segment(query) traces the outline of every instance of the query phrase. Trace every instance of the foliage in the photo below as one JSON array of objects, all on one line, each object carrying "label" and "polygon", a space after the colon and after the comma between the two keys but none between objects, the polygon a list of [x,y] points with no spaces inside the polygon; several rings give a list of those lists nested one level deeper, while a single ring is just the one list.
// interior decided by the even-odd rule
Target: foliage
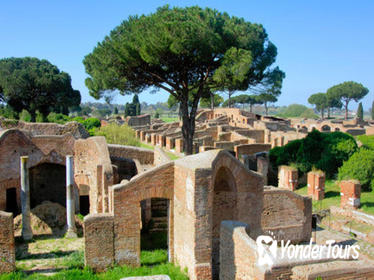
[{"label": "foliage", "polygon": [[[200,107],[205,108],[211,108],[211,96],[207,97],[205,97],[201,98],[200,103]],[[213,107],[218,107],[223,103],[224,99],[218,94],[213,94]]]},{"label": "foliage", "polygon": [[354,179],[359,180],[362,186],[363,190],[368,190],[371,186],[372,190],[374,186],[374,150],[364,148],[360,148],[357,152],[352,155],[339,169],[338,180]]},{"label": "foliage", "polygon": [[[250,23],[241,18],[231,17],[226,13],[222,13],[208,8],[204,9],[196,6],[183,8],[165,6],[158,9],[155,13],[145,16],[133,16],[124,21],[111,32],[93,51],[85,57],[83,62],[89,76],[86,80],[86,84],[92,97],[99,98],[116,90],[123,94],[139,93],[150,87],[156,91],[161,89],[174,96],[180,105],[183,123],[182,130],[186,153],[191,155],[196,113],[200,98],[210,95],[211,90],[245,90],[250,86],[254,87],[260,85],[264,87],[281,86],[282,81],[279,68],[270,66],[275,62],[277,51],[275,45],[271,43],[265,30],[262,25]],[[190,94],[193,98],[192,106],[187,106]]]},{"label": "foliage", "polygon": [[86,129],[86,130],[90,130],[94,128],[97,128],[101,126],[101,123],[99,119],[95,118],[90,117],[92,118],[88,118],[84,120],[82,121],[84,122],[81,122],[84,126]]},{"label": "foliage", "polygon": [[117,144],[133,146],[140,146],[140,144],[139,140],[135,137],[135,133],[133,129],[127,125],[125,124],[120,126],[114,123],[109,124],[96,129],[95,134],[95,135],[100,136],[105,136],[107,142],[111,144]]},{"label": "foliage", "polygon": [[42,113],[37,110],[36,113],[35,121],[39,123],[41,123],[45,121],[45,118]]},{"label": "foliage", "polygon": [[114,109],[114,114],[118,115],[116,114],[120,113],[118,112],[118,108],[116,106]]},{"label": "foliage", "polygon": [[268,103],[273,103],[277,101],[277,96],[270,93],[263,93],[259,95],[258,98],[264,105],[265,109],[265,114],[268,115]]},{"label": "foliage", "polygon": [[349,102],[353,100],[357,102],[361,99],[368,94],[369,90],[361,84],[356,82],[350,81],[348,81],[334,86],[328,89],[327,94],[329,97],[341,100],[344,104],[346,113],[345,112],[345,117],[347,120],[348,116],[348,106]]},{"label": "foliage", "polygon": [[356,119],[363,120],[363,113],[364,115],[362,103],[361,101],[358,106],[357,113],[356,117],[358,118]]},{"label": "foliage", "polygon": [[313,94],[308,98],[308,102],[311,104],[316,106],[316,110],[320,112],[321,112],[321,117],[323,120],[324,116],[324,111],[328,106],[328,99],[326,94],[324,93],[315,93],[317,94]]},{"label": "foliage", "polygon": [[295,140],[282,147],[277,147],[272,149],[269,154],[270,160],[274,168],[280,165],[287,165],[294,164],[300,172],[305,173],[313,169],[313,167],[324,171],[329,178],[333,177],[337,172],[338,168],[357,150],[357,145],[355,139],[351,136],[342,132],[322,133],[316,130],[307,135],[304,139]]},{"label": "foliage", "polygon": [[281,117],[288,118],[318,118],[311,109],[303,105],[299,104],[291,104],[279,113],[277,114]]},{"label": "foliage", "polygon": [[16,113],[13,109],[6,105],[0,104],[0,116],[1,116],[7,119],[16,119],[18,116],[17,111]]},{"label": "foliage", "polygon": [[60,113],[56,113],[53,112],[49,113],[47,117],[47,121],[51,123],[65,124],[66,122],[70,121],[70,120],[69,116]]},{"label": "foliage", "polygon": [[374,120],[374,101],[373,101],[371,109],[371,119]]},{"label": "foliage", "polygon": [[135,116],[140,115],[141,111],[141,109],[139,99],[137,94],[135,94],[133,98],[133,99],[132,103],[126,103],[125,108],[125,116]]},{"label": "foliage", "polygon": [[26,57],[22,58],[6,58],[0,60],[0,100],[7,103],[13,109],[17,112],[21,112],[25,108],[34,118],[37,110],[44,115],[48,115],[49,112],[59,112],[67,114],[69,107],[79,105],[81,100],[80,92],[73,89],[71,85],[71,77],[66,73],[60,71],[57,67],[46,60],[40,60],[36,58]]},{"label": "foliage", "polygon": [[[258,104],[262,104],[262,102],[259,97],[260,96],[254,95],[241,94],[233,97],[230,100],[231,105],[235,105],[234,106],[239,104],[242,105],[248,104],[253,105]],[[227,100],[221,105],[224,107],[228,107],[229,100]]]},{"label": "foliage", "polygon": [[19,117],[20,120],[26,122],[31,122],[32,118],[31,114],[27,111],[28,110],[23,109],[20,114]]},{"label": "foliage", "polygon": [[356,137],[362,144],[362,146],[368,149],[370,149],[374,150],[374,135],[360,135]]}]

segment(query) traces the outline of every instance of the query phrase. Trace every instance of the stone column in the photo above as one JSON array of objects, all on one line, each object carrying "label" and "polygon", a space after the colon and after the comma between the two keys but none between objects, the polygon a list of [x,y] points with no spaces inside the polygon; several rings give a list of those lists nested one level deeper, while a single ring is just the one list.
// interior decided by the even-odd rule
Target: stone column
[{"label": "stone column", "polygon": [[73,160],[73,156],[69,155],[67,156],[66,157],[66,204],[67,224],[67,228],[66,237],[71,238],[77,237],[75,223],[75,209],[74,188],[74,181]]},{"label": "stone column", "polygon": [[33,236],[33,235],[30,222],[30,201],[29,178],[28,170],[27,166],[28,156],[22,156],[20,159],[21,181],[21,196],[22,218],[22,236],[25,241],[27,241],[32,240]]}]

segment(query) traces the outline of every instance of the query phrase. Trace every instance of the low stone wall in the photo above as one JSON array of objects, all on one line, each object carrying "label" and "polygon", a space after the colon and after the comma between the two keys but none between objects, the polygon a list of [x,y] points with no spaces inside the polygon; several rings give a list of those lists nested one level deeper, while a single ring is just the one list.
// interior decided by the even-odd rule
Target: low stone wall
[{"label": "low stone wall", "polygon": [[0,269],[0,273],[4,273],[11,272],[15,270],[15,243],[14,239],[13,218],[13,214],[1,211],[0,212]]},{"label": "low stone wall", "polygon": [[137,147],[121,145],[113,144],[108,144],[109,152],[111,157],[112,156],[122,158],[127,158],[135,160],[137,160],[142,164],[153,164],[154,162],[154,152],[151,150]]},{"label": "low stone wall", "polygon": [[312,225],[311,223],[312,219],[312,202],[310,198],[302,196],[290,191],[267,186],[264,190],[264,202],[261,220],[262,228],[265,234],[270,235],[271,232],[277,240],[289,240],[294,243],[305,241],[309,241],[311,237]]},{"label": "low stone wall", "polygon": [[113,215],[109,214],[90,214],[85,217],[84,222],[85,253],[85,265],[92,268],[96,271],[103,271],[110,267],[114,264],[114,219]]},{"label": "low stone wall", "polygon": [[235,221],[224,221],[221,223],[220,242],[220,280],[259,279],[264,279],[264,272],[258,268],[257,263],[258,256],[256,242],[248,236],[246,229],[248,226],[247,224]]}]

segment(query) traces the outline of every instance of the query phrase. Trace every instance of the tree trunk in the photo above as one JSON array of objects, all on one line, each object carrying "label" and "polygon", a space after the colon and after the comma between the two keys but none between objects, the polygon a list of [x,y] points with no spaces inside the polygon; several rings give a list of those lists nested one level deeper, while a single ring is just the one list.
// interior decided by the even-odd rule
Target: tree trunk
[{"label": "tree trunk", "polygon": [[186,94],[185,98],[181,101],[180,106],[180,108],[182,116],[182,124],[183,146],[185,155],[189,155],[193,154],[193,139],[195,128],[195,121],[197,106],[197,104],[193,104],[192,109],[191,107],[191,112],[189,112],[188,103],[188,94]]},{"label": "tree trunk", "polygon": [[328,107],[327,110],[328,115],[327,118],[330,119],[330,107]]},{"label": "tree trunk", "polygon": [[227,107],[231,108],[231,99],[232,93],[230,90],[228,93],[228,104],[229,106]]},{"label": "tree trunk", "polygon": [[214,95],[211,91],[210,95],[211,99],[211,110],[214,110]]},{"label": "tree trunk", "polygon": [[348,105],[349,101],[345,101],[345,120],[349,119],[348,118]]}]

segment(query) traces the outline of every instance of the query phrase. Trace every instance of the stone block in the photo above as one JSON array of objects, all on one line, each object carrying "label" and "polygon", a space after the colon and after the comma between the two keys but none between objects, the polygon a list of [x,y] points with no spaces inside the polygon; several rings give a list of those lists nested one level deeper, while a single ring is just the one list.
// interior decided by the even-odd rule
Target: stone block
[{"label": "stone block", "polygon": [[279,166],[278,179],[278,186],[281,188],[285,188],[292,191],[296,190],[298,183],[298,173],[297,169],[290,166]]},{"label": "stone block", "polygon": [[307,174],[307,176],[308,196],[312,197],[313,200],[320,200],[324,199],[325,189],[325,176],[324,172],[320,171],[312,171]]}]

